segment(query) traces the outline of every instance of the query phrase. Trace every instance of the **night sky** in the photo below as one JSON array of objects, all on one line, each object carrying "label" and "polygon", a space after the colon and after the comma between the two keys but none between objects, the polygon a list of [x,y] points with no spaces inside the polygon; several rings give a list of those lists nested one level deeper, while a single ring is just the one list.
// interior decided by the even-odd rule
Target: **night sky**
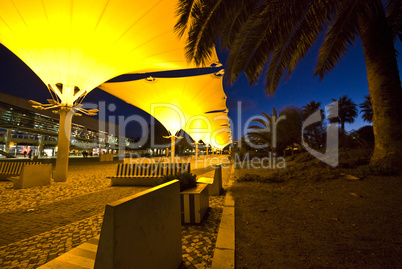
[{"label": "night sky", "polygon": [[[343,95],[347,95],[357,104],[364,102],[364,96],[368,94],[365,64],[361,43],[357,41],[337,67],[319,83],[319,77],[313,77],[319,45],[314,46],[305,58],[300,62],[291,78],[287,81],[282,81],[274,97],[268,98],[264,94],[263,77],[257,85],[250,87],[246,78],[243,74],[234,85],[230,86],[225,84],[224,88],[228,97],[227,104],[229,111],[229,116],[233,122],[232,126],[234,141],[244,134],[245,123],[250,117],[261,115],[262,111],[271,114],[273,106],[280,110],[288,105],[302,106],[313,100],[322,103],[323,107],[331,102],[332,98],[337,99]],[[20,60],[0,44],[0,91],[25,98],[43,102],[50,96],[46,87],[36,75]],[[146,118],[150,118],[146,113],[96,88],[85,98],[84,102],[95,102],[104,101],[117,105],[116,111],[110,113],[109,116],[129,115],[140,114]],[[365,124],[359,115],[354,124],[346,124],[346,130],[358,129]],[[135,133],[136,126],[128,126],[127,133],[132,132],[131,138],[140,135]],[[217,52],[222,63],[226,61],[225,53]],[[401,43],[397,40],[396,49],[402,51]],[[401,71],[402,61],[398,56],[398,66]],[[242,107],[240,114],[237,107],[240,100]],[[241,121],[237,116],[241,115]]]}]

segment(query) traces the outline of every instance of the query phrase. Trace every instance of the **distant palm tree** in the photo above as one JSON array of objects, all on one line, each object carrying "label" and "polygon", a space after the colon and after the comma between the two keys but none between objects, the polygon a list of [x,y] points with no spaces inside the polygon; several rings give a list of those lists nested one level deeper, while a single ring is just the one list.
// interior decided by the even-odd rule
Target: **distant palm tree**
[{"label": "distant palm tree", "polygon": [[338,99],[332,99],[333,102],[338,102],[337,112],[338,116],[334,117],[331,117],[331,115],[336,115],[333,113],[337,113],[334,110],[334,105],[329,105],[329,121],[333,123],[338,121],[341,125],[341,131],[344,136],[345,132],[345,123],[353,123],[358,114],[358,111],[357,106],[351,99],[346,96],[348,95],[344,95],[337,100]]},{"label": "distant palm tree", "polygon": [[325,37],[321,46],[315,73],[321,79],[333,69],[344,56],[350,46],[359,38],[362,43],[365,59],[368,84],[373,108],[374,118],[375,148],[371,163],[387,163],[398,164],[402,156],[402,110],[399,103],[402,98],[401,84],[393,42],[402,38],[402,0],[265,0],[257,1],[235,0],[178,0],[178,19],[176,30],[180,36],[188,32],[187,47],[187,58],[200,64],[204,63],[218,40],[222,48],[229,50],[229,55],[224,76],[233,83],[243,70],[251,84],[256,83],[265,69],[266,94],[274,94],[282,77],[289,77],[299,62],[321,35],[325,31]]},{"label": "distant palm tree", "polygon": [[[323,122],[323,121],[315,123],[305,127],[304,131],[305,141],[309,144],[315,149],[319,149],[322,143],[323,145],[324,141],[324,130],[325,126]],[[321,119],[324,119],[324,111],[320,108],[321,106],[321,102],[311,101],[310,103],[306,103],[302,108],[303,116],[303,120],[305,120],[310,116],[317,111],[319,111],[321,116]]]},{"label": "distant palm tree", "polygon": [[299,108],[292,106],[288,106],[281,110],[278,116],[276,108],[273,108],[273,114],[268,115],[262,111],[263,118],[255,119],[251,122],[259,123],[261,125],[254,125],[249,127],[249,131],[246,135],[249,140],[256,145],[265,145],[275,153],[282,153],[287,147],[296,143],[299,144],[301,140],[300,133],[302,122],[302,113]]},{"label": "distant palm tree", "polygon": [[360,113],[362,113],[362,119],[367,122],[370,123],[374,122],[373,121],[373,111],[371,102],[370,97],[370,95],[366,95],[368,96],[365,96],[365,101],[359,105],[360,109],[361,109]]},{"label": "distant palm tree", "polygon": [[304,120],[309,116],[315,112],[319,110],[322,112],[324,112],[320,108],[321,106],[321,102],[311,101],[310,103],[306,103],[303,107],[302,105],[303,113],[303,118]]},{"label": "distant palm tree", "polygon": [[279,117],[277,111],[275,107],[273,107],[273,113],[269,115],[264,112],[260,113],[264,116],[261,118],[257,118],[252,120],[253,123],[258,123],[261,125],[253,125],[249,127],[249,132],[245,135],[251,143],[255,145],[264,146],[264,145],[269,149],[276,151],[276,146],[274,142],[273,144],[272,137],[272,127],[273,125]]}]

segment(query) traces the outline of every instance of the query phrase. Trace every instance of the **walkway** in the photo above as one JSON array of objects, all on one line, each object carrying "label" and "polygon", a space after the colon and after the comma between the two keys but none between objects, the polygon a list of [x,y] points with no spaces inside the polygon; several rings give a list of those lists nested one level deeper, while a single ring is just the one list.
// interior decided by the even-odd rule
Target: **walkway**
[{"label": "walkway", "polygon": [[[12,190],[8,189],[11,183],[0,182],[0,199],[9,210],[0,214],[0,268],[35,268],[55,258],[99,234],[102,223],[105,204],[147,189],[147,187],[108,187],[106,184],[103,190],[100,182],[91,178],[91,174],[96,175],[99,181],[99,171],[112,171],[115,164],[95,164],[77,167],[71,166],[68,183],[54,183],[50,186],[33,188],[28,190]],[[211,266],[213,253],[218,231],[224,200],[224,196],[210,197],[210,209],[207,217],[201,225],[182,225],[183,247],[183,261],[186,268],[207,268]],[[82,194],[84,188],[80,187],[78,192],[70,190],[78,185],[91,189],[91,180],[101,189],[95,192]],[[198,175],[203,174],[210,176],[212,172],[210,168],[192,170]],[[229,176],[229,169],[224,169],[225,178]],[[15,199],[7,205],[5,198]],[[63,194],[70,198],[64,199],[59,194]],[[82,173],[82,169],[86,169],[86,173]],[[44,195],[36,195],[40,192]],[[35,199],[35,203],[29,200]],[[69,189],[68,185],[74,186]]]}]

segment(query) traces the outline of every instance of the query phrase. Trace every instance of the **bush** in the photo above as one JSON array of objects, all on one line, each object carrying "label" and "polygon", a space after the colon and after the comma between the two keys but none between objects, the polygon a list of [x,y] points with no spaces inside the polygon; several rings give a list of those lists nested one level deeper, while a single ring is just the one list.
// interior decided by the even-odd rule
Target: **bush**
[{"label": "bush", "polygon": [[273,183],[280,183],[284,182],[284,180],[279,178],[268,176],[263,176],[256,174],[249,174],[247,173],[243,175],[238,179],[236,180],[239,182],[250,182],[250,181],[254,182]]},{"label": "bush", "polygon": [[373,151],[372,148],[358,148],[356,149],[340,149],[339,154],[339,168],[354,168],[358,166],[365,165],[369,164],[371,157]]},{"label": "bush", "polygon": [[285,169],[279,169],[274,171],[268,175],[264,176],[256,174],[246,174],[240,177],[237,181],[240,182],[245,182],[250,181],[268,183],[280,183],[289,181],[294,180],[317,181],[322,181],[335,179],[341,176],[339,170],[326,165],[318,160],[313,160],[313,161],[301,163],[297,163]]},{"label": "bush", "polygon": [[184,172],[186,173],[180,173],[173,175],[168,175],[164,176],[162,182],[166,182],[177,179],[180,183],[180,191],[183,191],[190,188],[196,187],[197,183],[196,179],[196,175],[188,172]]},{"label": "bush", "polygon": [[304,152],[299,154],[294,158],[295,163],[302,163],[311,161],[315,159],[315,157],[308,152]]},{"label": "bush", "polygon": [[365,165],[367,166],[362,166],[357,169],[357,177],[364,178],[368,176],[396,176],[398,175],[398,171],[394,168],[390,166],[382,165]]}]

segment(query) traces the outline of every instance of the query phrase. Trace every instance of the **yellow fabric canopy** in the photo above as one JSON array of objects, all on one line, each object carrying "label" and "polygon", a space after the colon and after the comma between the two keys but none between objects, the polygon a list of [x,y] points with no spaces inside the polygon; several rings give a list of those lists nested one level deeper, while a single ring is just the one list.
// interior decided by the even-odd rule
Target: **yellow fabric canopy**
[{"label": "yellow fabric canopy", "polygon": [[213,145],[213,146],[218,148],[222,148],[226,145],[231,142],[231,137],[230,120],[226,112],[221,112],[217,113],[208,113],[201,115],[197,115],[190,119],[187,123],[182,129],[192,137],[196,142],[202,139],[204,143]]},{"label": "yellow fabric canopy", "polygon": [[[175,15],[176,1],[168,0],[84,0],[80,1],[66,0],[0,0],[0,42],[27,64],[40,78],[44,83],[52,88],[61,100],[62,104],[72,105],[77,98],[90,91],[102,83],[116,76],[126,73],[148,72],[192,68],[196,66],[186,63],[184,48],[185,44],[185,39],[179,40],[173,31],[177,19]],[[207,65],[219,62],[217,56],[213,53]]]},{"label": "yellow fabric canopy", "polygon": [[224,147],[230,143],[231,143],[231,139],[230,128],[224,128],[217,130],[218,131],[211,135],[211,139],[210,144],[214,147],[219,149],[223,149]]},{"label": "yellow fabric canopy", "polygon": [[215,113],[207,113],[200,115],[195,115],[187,121],[185,127],[184,125],[182,129],[188,134],[197,142],[200,140],[208,140],[209,142],[209,137],[213,131],[221,128],[230,126],[229,119],[226,112],[219,112]]},{"label": "yellow fabric canopy", "polygon": [[222,76],[217,76],[214,74],[208,74],[204,75],[175,78],[150,78],[127,82],[105,83],[100,86],[101,89],[149,113],[165,126],[172,136],[183,127],[189,119],[195,116],[204,114],[205,112],[226,109],[226,96],[223,89],[222,80]]}]

